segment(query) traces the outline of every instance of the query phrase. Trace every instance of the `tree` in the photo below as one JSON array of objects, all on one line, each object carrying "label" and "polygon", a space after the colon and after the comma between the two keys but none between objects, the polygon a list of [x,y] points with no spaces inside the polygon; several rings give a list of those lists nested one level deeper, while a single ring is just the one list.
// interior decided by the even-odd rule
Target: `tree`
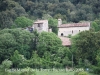
[{"label": "tree", "polygon": [[37,50],[37,46],[39,39],[39,35],[40,35],[36,29],[34,32],[33,30],[34,38],[33,36],[33,41],[31,42],[33,42],[32,46],[35,51]]},{"label": "tree", "polygon": [[96,32],[100,31],[99,26],[100,28],[100,20],[98,19],[94,20],[91,24],[91,28],[95,30]]},{"label": "tree", "polygon": [[43,19],[47,19],[52,18],[52,16],[48,14],[43,14],[42,20]]},{"label": "tree", "polygon": [[92,22],[91,26],[96,32],[99,31],[99,27],[97,23],[95,21],[93,22]]},{"label": "tree", "polygon": [[[14,11],[12,10],[8,11],[10,10],[8,10],[0,12],[0,17],[1,15],[0,20],[1,18],[0,23],[0,28],[2,29],[7,28],[11,28],[11,27],[13,24],[13,19],[15,19],[16,15]],[[11,11],[12,11],[12,12],[11,13]]]},{"label": "tree", "polygon": [[33,33],[31,33],[28,31],[20,29],[3,29],[5,30],[1,30],[0,33],[0,61],[1,59],[0,63],[5,59],[9,59],[16,49],[17,50],[18,50],[19,53],[23,55],[27,58],[30,58],[32,54],[33,47],[30,45],[34,42],[31,41],[33,41],[33,37],[34,37]]},{"label": "tree", "polygon": [[0,66],[0,74],[3,75],[8,75],[8,71],[7,71],[12,65],[12,61],[11,61],[7,59],[5,59]]},{"label": "tree", "polygon": [[[59,48],[60,47],[62,46],[61,41],[54,33],[43,32],[39,35],[39,39],[37,43],[37,54],[38,54],[41,59],[42,57],[43,63],[48,64],[46,65],[42,65],[45,67],[53,67],[54,65],[54,68],[56,63],[60,63],[60,59],[59,61],[57,56]],[[60,56],[59,55],[59,57],[60,57]]]},{"label": "tree", "polygon": [[57,19],[61,18],[63,20],[67,20],[66,15],[57,14],[53,17]]},{"label": "tree", "polygon": [[4,69],[5,71],[5,69],[9,69],[12,65],[12,61],[11,61],[7,59],[5,59],[2,63],[1,65],[3,70]]},{"label": "tree", "polygon": [[[1,59],[0,63],[4,60],[9,58],[13,53],[17,43],[12,34],[8,33],[2,33],[4,34],[0,34],[0,61]],[[12,47],[13,47],[13,48],[12,49]],[[4,55],[5,55],[5,56],[4,57]]]},{"label": "tree", "polygon": [[100,67],[100,52],[98,52],[96,56],[97,63],[97,67]]},{"label": "tree", "polygon": [[22,6],[21,8],[21,5],[20,5],[16,2],[12,0],[3,0],[5,1],[1,1],[0,4],[0,12],[1,10],[0,15],[1,16],[0,19],[1,19],[0,22],[0,28],[3,28],[1,29],[6,28],[11,28],[12,26],[13,24],[14,26],[14,21],[16,18],[16,17],[24,15],[23,16],[27,15],[26,14],[25,10]]},{"label": "tree", "polygon": [[56,35],[58,32],[58,27],[57,29],[58,23],[57,19],[50,18],[48,21],[50,29],[51,27],[52,29],[52,33],[53,31]]},{"label": "tree", "polygon": [[32,26],[33,22],[33,21],[23,16],[22,17],[18,17],[15,19],[15,23],[17,26],[18,27],[24,28],[30,26]]},{"label": "tree", "polygon": [[42,60],[41,59],[38,55],[36,51],[35,52],[34,50],[31,58],[29,62],[30,63],[29,66],[33,68],[41,68],[42,64]]},{"label": "tree", "polygon": [[12,57],[11,55],[11,60],[13,63],[13,67],[14,67],[18,68],[21,63],[24,62],[24,64],[26,59],[22,57],[22,55],[16,50],[13,55]]},{"label": "tree", "polygon": [[[58,66],[63,67],[69,66],[72,67],[72,64],[71,63],[73,62],[71,58],[72,58],[72,53],[69,48],[65,47],[61,46],[63,47],[59,47],[56,57],[56,61],[59,62],[60,65]],[[61,62],[62,62],[62,63],[61,64]]]},{"label": "tree", "polygon": [[55,54],[56,53],[58,48],[57,47],[61,46],[61,41],[54,33],[42,32],[39,37],[39,39],[37,45],[37,51],[39,54],[41,58],[43,56],[45,51],[49,51],[50,53],[54,53]]},{"label": "tree", "polygon": [[74,38],[73,42],[72,47],[74,50],[75,55],[74,53],[76,61],[78,62],[78,61],[81,57],[83,63],[84,61],[85,60],[89,60],[87,61],[91,62],[92,65],[95,65],[96,63],[96,58],[95,60],[98,51],[100,47],[99,46],[100,40],[99,42],[100,35],[99,37],[100,32],[95,33],[97,32],[88,31],[84,31],[80,33],[79,33],[77,37],[74,37]]}]

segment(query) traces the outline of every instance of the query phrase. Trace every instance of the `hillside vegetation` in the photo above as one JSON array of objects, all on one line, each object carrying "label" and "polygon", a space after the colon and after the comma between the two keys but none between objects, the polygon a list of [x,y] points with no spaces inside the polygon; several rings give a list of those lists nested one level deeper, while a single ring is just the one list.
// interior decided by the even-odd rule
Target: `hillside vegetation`
[{"label": "hillside vegetation", "polygon": [[[28,67],[36,69],[42,69],[40,68],[46,69],[50,69],[57,68],[55,69],[62,68],[75,68],[83,68],[84,70],[88,69],[88,71],[96,74],[100,74],[100,0],[0,0],[0,74],[4,75],[8,75],[3,73],[5,73],[5,67],[6,69],[13,68],[24,68]],[[57,19],[60,18],[63,20],[63,23],[74,22],[76,23],[82,21],[90,21],[91,23],[91,27],[89,31],[84,31],[70,38],[72,43],[71,48],[62,46],[62,43],[59,37],[56,35],[58,31],[57,25]],[[32,26],[33,22],[38,19],[48,19],[49,28],[52,28],[53,33],[52,31],[51,33],[45,32],[38,33],[37,31],[33,31],[31,32],[24,29],[24,28]],[[84,74],[79,73],[82,75]]]},{"label": "hillside vegetation", "polygon": [[83,1],[79,0],[0,0],[0,28],[10,28],[14,25],[16,24],[14,22],[17,17],[24,16],[33,20],[38,19],[46,19],[51,17],[56,18],[56,19],[61,18],[67,22],[77,22],[85,20],[86,21],[90,21],[100,18],[100,1],[98,0],[81,0]]}]

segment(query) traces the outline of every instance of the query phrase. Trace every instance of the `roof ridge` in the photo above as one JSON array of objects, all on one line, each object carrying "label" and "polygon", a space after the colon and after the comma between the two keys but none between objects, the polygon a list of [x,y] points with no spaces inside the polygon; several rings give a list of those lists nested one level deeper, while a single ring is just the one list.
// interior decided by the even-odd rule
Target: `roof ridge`
[{"label": "roof ridge", "polygon": [[60,25],[57,27],[86,27],[90,26],[90,22],[83,22],[81,23],[69,23]]}]

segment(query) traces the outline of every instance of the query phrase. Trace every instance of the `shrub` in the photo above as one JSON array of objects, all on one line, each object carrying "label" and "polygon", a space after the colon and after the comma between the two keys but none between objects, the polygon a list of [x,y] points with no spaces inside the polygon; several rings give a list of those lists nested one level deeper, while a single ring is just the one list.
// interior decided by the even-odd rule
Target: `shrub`
[{"label": "shrub", "polygon": [[79,72],[75,72],[74,75],[78,75]]},{"label": "shrub", "polygon": [[84,71],[83,72],[79,72],[78,75],[88,75],[88,73]]},{"label": "shrub", "polygon": [[77,72],[73,75],[89,75],[87,72],[83,71],[79,72]]},{"label": "shrub", "polygon": [[31,70],[33,69],[29,68],[28,69],[20,73],[20,75],[35,75],[37,74],[33,71]]},{"label": "shrub", "polygon": [[12,63],[12,61],[5,59],[7,60],[4,60],[0,66],[0,75],[10,75],[9,71],[8,73],[7,70],[8,69],[11,67]]},{"label": "shrub", "polygon": [[95,66],[92,66],[93,72],[93,73],[98,74],[100,74],[100,68]]}]

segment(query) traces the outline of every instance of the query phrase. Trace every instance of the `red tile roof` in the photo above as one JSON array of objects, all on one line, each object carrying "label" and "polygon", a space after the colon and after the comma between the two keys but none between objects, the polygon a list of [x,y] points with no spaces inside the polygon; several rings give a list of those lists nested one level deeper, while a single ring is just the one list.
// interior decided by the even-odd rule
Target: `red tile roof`
[{"label": "red tile roof", "polygon": [[58,37],[61,39],[63,47],[64,46],[71,46],[71,43],[70,38],[64,37]]},{"label": "red tile roof", "polygon": [[63,28],[76,27],[89,27],[90,26],[90,22],[84,22],[80,23],[75,23],[63,24],[58,26],[59,28]]}]

